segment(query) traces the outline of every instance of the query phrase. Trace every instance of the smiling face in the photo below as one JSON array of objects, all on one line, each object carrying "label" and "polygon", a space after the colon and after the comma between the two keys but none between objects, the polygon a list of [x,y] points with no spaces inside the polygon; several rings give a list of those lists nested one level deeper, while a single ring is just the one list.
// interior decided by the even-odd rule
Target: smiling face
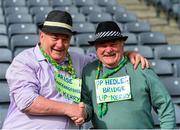
[{"label": "smiling face", "polygon": [[40,32],[40,44],[42,45],[40,45],[45,52],[54,60],[59,63],[61,63],[65,58],[67,54],[68,49],[70,44],[70,39],[71,37],[67,35],[61,34],[56,34]]},{"label": "smiling face", "polygon": [[99,60],[108,68],[113,68],[117,66],[118,65],[121,58],[123,54],[123,49],[124,41],[119,40],[115,40],[113,41],[109,41],[97,43],[95,44],[96,50],[96,54]]}]

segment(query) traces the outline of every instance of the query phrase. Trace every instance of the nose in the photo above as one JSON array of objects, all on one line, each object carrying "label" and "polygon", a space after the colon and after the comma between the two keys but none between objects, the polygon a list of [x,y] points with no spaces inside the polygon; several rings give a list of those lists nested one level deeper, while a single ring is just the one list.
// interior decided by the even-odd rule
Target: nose
[{"label": "nose", "polygon": [[111,46],[106,46],[106,49],[105,47],[106,52],[112,52],[112,50],[113,50]]},{"label": "nose", "polygon": [[57,41],[56,47],[57,46],[60,48],[64,47],[64,44],[62,39],[60,37]]}]

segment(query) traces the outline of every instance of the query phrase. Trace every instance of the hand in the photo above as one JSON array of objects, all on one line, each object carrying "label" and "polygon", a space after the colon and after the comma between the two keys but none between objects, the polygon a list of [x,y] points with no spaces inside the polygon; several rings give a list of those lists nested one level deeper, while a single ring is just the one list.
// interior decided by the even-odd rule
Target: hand
[{"label": "hand", "polygon": [[140,53],[133,51],[128,51],[130,52],[126,52],[126,53],[129,58],[131,62],[134,66],[134,69],[138,69],[137,68],[140,62],[142,66],[142,69],[149,68],[151,66],[148,60],[141,55]]},{"label": "hand", "polygon": [[86,117],[85,106],[86,105],[82,102],[78,104],[69,104],[72,105],[67,108],[68,113],[67,111],[67,117],[68,115],[71,119],[71,121],[72,119],[77,126],[78,126],[82,125],[85,121]]}]

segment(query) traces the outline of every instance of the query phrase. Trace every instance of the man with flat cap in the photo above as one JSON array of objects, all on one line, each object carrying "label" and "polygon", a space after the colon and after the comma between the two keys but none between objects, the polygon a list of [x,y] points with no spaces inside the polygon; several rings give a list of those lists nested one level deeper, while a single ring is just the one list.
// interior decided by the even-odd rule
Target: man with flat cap
[{"label": "man with flat cap", "polygon": [[164,86],[152,69],[147,69],[141,70],[140,64],[136,70],[133,69],[133,65],[129,61],[123,52],[124,43],[128,37],[121,35],[121,31],[116,23],[112,21],[106,21],[98,24],[95,35],[95,41],[89,41],[90,45],[95,45],[96,53],[98,60],[91,63],[84,67],[82,75],[82,100],[86,105],[87,121],[91,119],[94,128],[103,129],[147,129],[154,128],[153,119],[151,113],[152,106],[157,112],[159,116],[160,122],[160,127],[163,129],[170,129],[175,128],[175,113],[173,104],[169,95]]},{"label": "man with flat cap", "polygon": [[[70,14],[66,12],[62,11],[54,10],[49,13],[43,24],[39,25],[40,33],[39,35],[40,41],[35,47],[25,50],[15,57],[12,63],[8,69],[6,74],[6,78],[9,86],[10,94],[10,104],[7,115],[3,125],[3,129],[54,129],[79,128],[79,126],[83,124],[86,118],[85,106],[84,103],[80,102],[81,89],[81,85],[82,81],[81,76],[82,69],[87,63],[92,61],[92,59],[74,52],[69,52],[68,50],[70,43],[71,36],[73,35],[72,26],[72,19]],[[142,62],[146,64],[147,60],[140,55],[135,53],[128,53],[132,60],[137,59],[135,63]]]}]

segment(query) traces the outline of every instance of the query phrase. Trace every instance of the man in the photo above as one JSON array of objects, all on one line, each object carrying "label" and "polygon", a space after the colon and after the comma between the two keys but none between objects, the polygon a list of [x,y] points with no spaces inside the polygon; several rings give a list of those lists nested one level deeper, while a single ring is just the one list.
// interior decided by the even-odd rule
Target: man
[{"label": "man", "polygon": [[[93,59],[89,58],[73,52],[67,52],[70,44],[70,39],[73,34],[72,27],[72,19],[69,13],[61,11],[51,11],[48,15],[43,24],[39,26],[40,32],[40,43],[37,44],[36,47],[28,49],[16,56],[7,71],[6,76],[10,91],[10,97],[11,101],[6,119],[3,126],[3,129],[54,129],[77,128],[82,124],[83,124],[86,117],[85,109],[85,105],[82,103],[80,103],[81,83],[81,76],[82,68]],[[136,59],[136,56],[138,57],[136,61],[145,61],[145,66],[147,61],[143,59],[140,55],[135,54],[135,58],[131,55],[132,59]],[[139,64],[135,62],[135,65]]]},{"label": "man", "polygon": [[153,119],[151,113],[151,109],[152,107],[158,112],[160,121],[160,127],[167,129],[175,127],[175,116],[174,107],[170,97],[164,86],[159,79],[155,73],[150,69],[146,69],[142,70],[140,66],[135,70],[134,70],[132,65],[124,54],[123,51],[124,43],[128,37],[121,35],[121,31],[116,23],[112,21],[100,22],[97,27],[95,41],[89,41],[90,45],[95,45],[96,50],[97,60],[87,65],[84,69],[82,76],[82,101],[86,104],[87,120],[91,119],[94,126],[94,128],[103,129],[126,129],[146,129],[153,128]]}]

